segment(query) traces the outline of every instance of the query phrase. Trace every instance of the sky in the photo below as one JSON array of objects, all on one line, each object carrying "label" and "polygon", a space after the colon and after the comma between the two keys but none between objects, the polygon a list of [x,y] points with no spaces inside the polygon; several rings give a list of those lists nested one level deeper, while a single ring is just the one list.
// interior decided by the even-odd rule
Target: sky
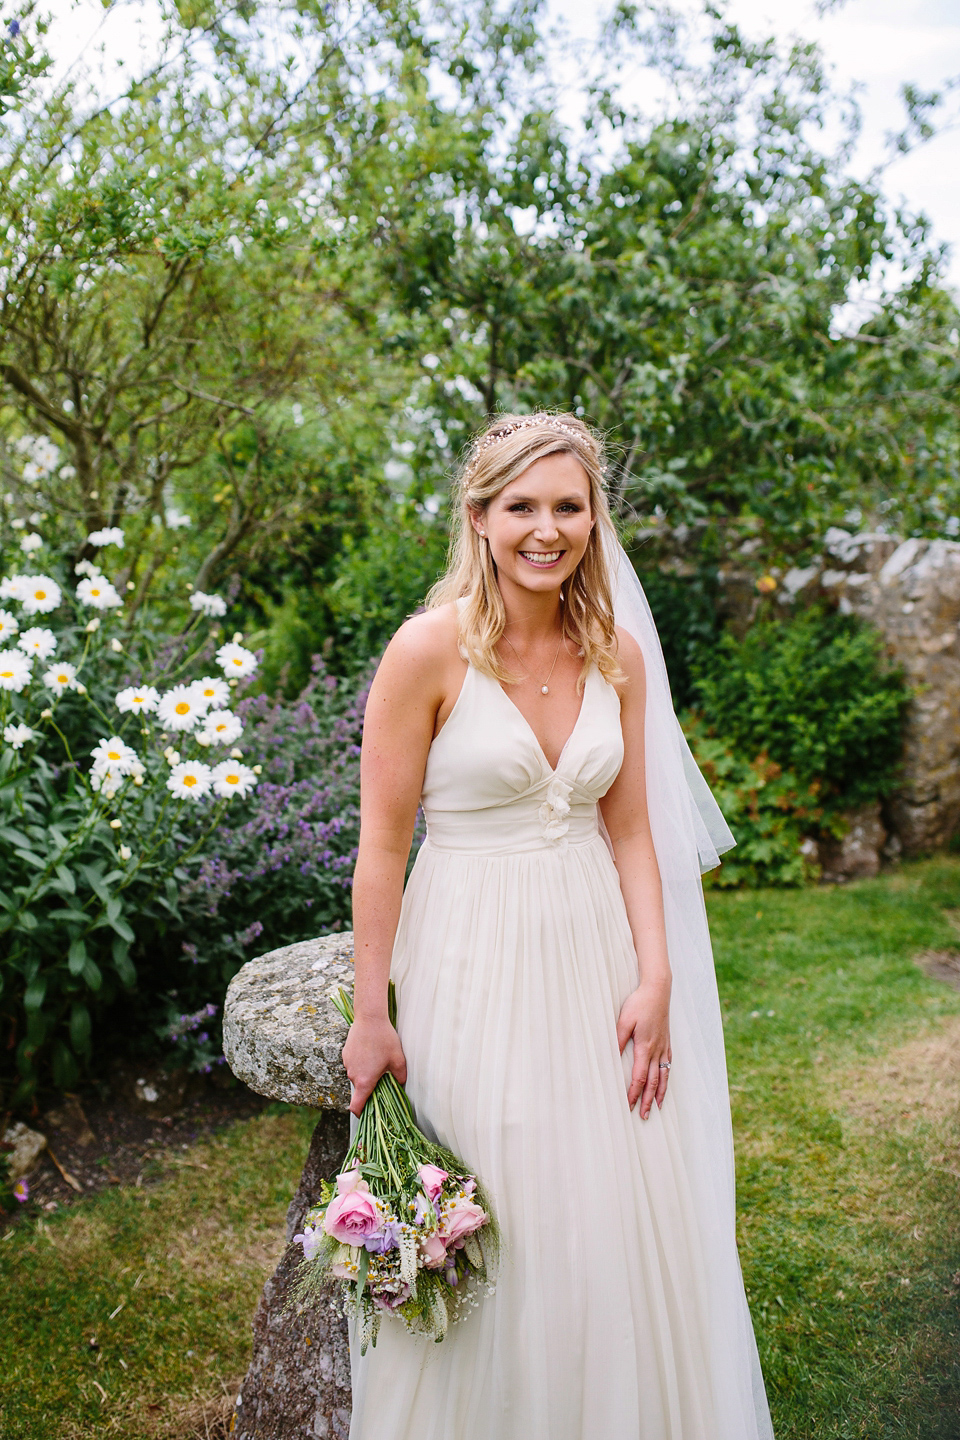
[{"label": "sky", "polygon": [[[798,36],[819,41],[840,89],[856,84],[864,123],[853,164],[854,172],[865,177],[889,157],[886,134],[902,127],[905,113],[898,92],[907,81],[932,90],[952,76],[960,76],[960,0],[840,0],[820,19],[814,0],[727,0],[726,13],[748,35]],[[960,122],[910,154],[896,159],[887,168],[883,187],[890,201],[927,214],[935,237],[952,245],[948,279],[960,292]],[[103,39],[112,55],[122,54],[133,64],[135,55],[150,56],[151,30],[137,21],[149,10],[136,0],[118,0],[107,13],[99,0],[49,0],[56,22],[48,39],[62,73],[80,56],[92,60],[95,45]],[[608,4],[581,0],[546,0],[548,15],[564,24],[573,36],[591,39]],[[682,7],[695,8],[699,0],[677,0]],[[960,116],[960,96],[953,112]]]}]

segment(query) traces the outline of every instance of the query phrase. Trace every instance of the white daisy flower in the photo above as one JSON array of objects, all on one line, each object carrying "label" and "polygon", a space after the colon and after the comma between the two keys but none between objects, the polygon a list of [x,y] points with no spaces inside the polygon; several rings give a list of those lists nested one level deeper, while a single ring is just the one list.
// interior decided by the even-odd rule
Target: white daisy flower
[{"label": "white daisy flower", "polygon": [[16,575],[0,579],[0,600],[13,600],[18,602],[22,600],[23,589],[29,577]]},{"label": "white daisy flower", "polygon": [[176,795],[196,801],[207,795],[211,787],[211,768],[202,762],[192,761],[185,761],[174,766],[166,783],[166,788]]},{"label": "white daisy flower", "polygon": [[122,776],[132,773],[138,762],[137,753],[118,736],[113,736],[108,739],[101,739],[91,752],[94,772],[103,775],[109,772],[115,772]]},{"label": "white daisy flower", "polygon": [[76,667],[67,662],[63,662],[49,668],[42,677],[44,685],[56,692],[61,694],[68,689],[76,689]]},{"label": "white daisy flower", "polygon": [[18,693],[24,689],[31,676],[31,660],[19,650],[0,651],[0,689]]},{"label": "white daisy flower", "polygon": [[0,609],[0,642],[6,642],[18,633],[19,629],[19,623],[13,614],[7,610]]},{"label": "white daisy flower", "polygon": [[14,750],[19,750],[27,743],[34,738],[34,731],[24,724],[9,724],[4,727],[3,734],[4,741]]},{"label": "white daisy flower", "polygon": [[161,722],[167,729],[174,731],[184,731],[193,729],[203,714],[206,707],[198,698],[194,692],[193,685],[180,685],[176,686],[161,697],[158,706],[158,715]]},{"label": "white daisy flower", "polygon": [[133,686],[125,688],[116,695],[115,702],[117,708],[123,713],[148,713],[156,710],[160,699],[159,694],[155,687],[147,685],[139,687]]},{"label": "white daisy flower", "polygon": [[217,796],[227,798],[234,796],[245,798],[257,784],[256,776],[250,768],[233,760],[227,760],[214,767],[211,773],[212,788]]},{"label": "white daisy flower", "polygon": [[114,545],[122,549],[124,545],[124,533],[119,527],[110,527],[92,532],[87,536],[87,542],[98,548]]},{"label": "white daisy flower", "polygon": [[35,532],[31,532],[20,537],[20,547],[23,552],[28,554],[43,547],[43,541],[41,536]]},{"label": "white daisy flower", "polygon": [[86,577],[78,583],[76,594],[81,603],[89,605],[101,610],[118,608],[123,604],[122,599],[111,582],[100,575]]},{"label": "white daisy flower", "polygon": [[111,767],[99,770],[91,770],[89,779],[91,787],[94,792],[102,792],[108,800],[113,798],[124,781],[124,774],[118,769]]},{"label": "white daisy flower", "polygon": [[216,652],[216,659],[225,673],[232,678],[239,678],[252,674],[256,669],[258,663],[254,653],[234,642],[222,645]]},{"label": "white daisy flower", "polygon": [[218,618],[224,616],[227,608],[226,603],[221,596],[196,591],[188,598],[191,609],[211,618]]},{"label": "white daisy flower", "polygon": [[83,559],[74,566],[74,574],[103,578],[101,568],[87,559]]},{"label": "white daisy flower", "polygon": [[242,733],[243,725],[240,719],[232,712],[226,709],[218,709],[207,714],[204,721],[204,732],[209,738],[212,743],[223,745],[232,745]]},{"label": "white daisy flower", "polygon": [[28,654],[37,656],[40,660],[45,660],[54,653],[57,645],[56,638],[51,630],[41,627],[32,627],[23,632],[18,641],[18,647]]},{"label": "white daisy flower", "polygon": [[191,687],[195,693],[200,703],[207,709],[211,707],[222,708],[228,703],[230,696],[229,688],[223,678],[206,676],[194,682]]},{"label": "white daisy flower", "polygon": [[58,584],[45,575],[12,577],[20,582],[20,591],[17,596],[25,612],[30,615],[50,612],[60,604],[62,592]]}]

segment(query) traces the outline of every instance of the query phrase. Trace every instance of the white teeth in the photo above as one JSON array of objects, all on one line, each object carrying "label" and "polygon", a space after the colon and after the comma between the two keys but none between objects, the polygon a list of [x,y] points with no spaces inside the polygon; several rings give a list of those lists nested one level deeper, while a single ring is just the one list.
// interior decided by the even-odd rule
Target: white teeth
[{"label": "white teeth", "polygon": [[560,558],[562,552],[520,552],[524,558],[532,563],[542,565],[552,564]]}]

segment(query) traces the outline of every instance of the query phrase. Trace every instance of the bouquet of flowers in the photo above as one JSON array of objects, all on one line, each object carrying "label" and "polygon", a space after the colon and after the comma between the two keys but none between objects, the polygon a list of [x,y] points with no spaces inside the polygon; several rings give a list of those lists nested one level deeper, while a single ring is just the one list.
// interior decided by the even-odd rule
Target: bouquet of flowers
[{"label": "bouquet of flowers", "polygon": [[[383,1313],[397,1314],[412,1332],[430,1334],[439,1343],[451,1323],[477,1303],[475,1281],[492,1293],[492,1271],[498,1252],[498,1229],[482,1186],[454,1154],[421,1133],[403,1087],[388,1073],[381,1077],[364,1108],[341,1174],[323,1184],[320,1203],[305,1216],[304,1231],[293,1239],[303,1247],[305,1266],[299,1290],[302,1297],[332,1277],[342,1281],[345,1305],[355,1310],[362,1354],[376,1339]],[[351,997],[341,989],[333,1002],[350,1025],[354,1022]],[[396,1019],[395,996],[390,982],[390,1015]]]}]

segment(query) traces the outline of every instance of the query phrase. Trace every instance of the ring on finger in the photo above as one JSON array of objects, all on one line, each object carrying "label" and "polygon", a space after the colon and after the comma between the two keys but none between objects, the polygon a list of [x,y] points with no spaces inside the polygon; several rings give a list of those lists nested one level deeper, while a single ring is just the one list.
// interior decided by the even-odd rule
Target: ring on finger
[{"label": "ring on finger", "polygon": [[659,1069],[670,1071],[672,1062],[666,1061],[660,1061],[659,1064]]}]

